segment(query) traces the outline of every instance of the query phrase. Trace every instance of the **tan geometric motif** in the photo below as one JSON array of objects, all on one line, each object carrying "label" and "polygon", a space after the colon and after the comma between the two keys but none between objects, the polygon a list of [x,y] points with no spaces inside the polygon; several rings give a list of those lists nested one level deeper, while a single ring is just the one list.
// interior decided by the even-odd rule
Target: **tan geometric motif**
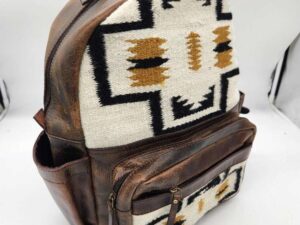
[{"label": "tan geometric motif", "polygon": [[205,205],[205,203],[204,199],[201,199],[198,204],[198,209],[200,214],[204,209]]},{"label": "tan geometric motif", "polygon": [[224,181],[222,185],[218,188],[216,195],[217,200],[218,199],[221,199],[223,194],[224,194],[229,187],[229,181],[227,180],[225,181]]},{"label": "tan geometric motif", "polygon": [[198,71],[201,67],[201,46],[202,48],[200,41],[200,35],[194,32],[192,32],[186,37],[187,41],[187,46],[189,50],[188,52],[189,58],[189,65],[190,65],[189,69],[196,71]]},{"label": "tan geometric motif", "polygon": [[170,77],[164,74],[169,68],[160,66],[169,60],[161,57],[167,51],[160,46],[166,42],[166,39],[158,38],[148,38],[144,39],[140,39],[128,40],[126,41],[136,46],[128,48],[128,51],[134,55],[126,59],[136,65],[128,69],[133,75],[129,77],[134,82],[130,85],[133,87],[138,87],[156,85],[163,85],[164,81]]},{"label": "tan geometric motif", "polygon": [[218,36],[217,37],[214,41],[217,45],[216,49],[213,50],[216,52],[217,52],[217,54],[215,58],[217,59],[217,64],[216,62],[215,66],[222,69],[232,64],[232,49],[229,45],[231,41],[229,38],[230,33],[229,28],[229,26],[223,26],[225,27],[220,27],[214,30],[213,33]]}]

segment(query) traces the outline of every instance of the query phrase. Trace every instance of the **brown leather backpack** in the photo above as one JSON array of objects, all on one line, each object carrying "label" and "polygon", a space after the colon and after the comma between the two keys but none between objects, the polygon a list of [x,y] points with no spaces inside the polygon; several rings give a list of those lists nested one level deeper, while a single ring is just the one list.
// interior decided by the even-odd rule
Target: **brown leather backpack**
[{"label": "brown leather backpack", "polygon": [[238,193],[243,177],[246,163],[256,131],[255,126],[246,119],[239,116],[244,96],[237,89],[239,70],[235,62],[233,51],[231,26],[232,16],[225,0],[70,0],[56,19],[51,30],[46,56],[44,109],[38,112],[35,118],[44,129],[34,147],[34,158],[40,173],[57,204],[72,225],[169,225],[193,225],[207,212]]}]

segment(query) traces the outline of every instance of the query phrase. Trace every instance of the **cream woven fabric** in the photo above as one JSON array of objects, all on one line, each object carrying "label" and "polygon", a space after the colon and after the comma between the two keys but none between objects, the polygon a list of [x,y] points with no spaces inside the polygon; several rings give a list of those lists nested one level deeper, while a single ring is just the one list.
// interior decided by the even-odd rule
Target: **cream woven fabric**
[{"label": "cream woven fabric", "polygon": [[82,61],[80,80],[80,97],[81,117],[87,148],[99,148],[123,145],[143,139],[181,130],[195,125],[204,120],[221,114],[231,109],[238,103],[239,95],[237,88],[237,80],[239,72],[233,56],[231,23],[232,17],[225,0],[204,1],[194,0],[128,0],[108,17],[102,24],[97,27],[90,40]]}]

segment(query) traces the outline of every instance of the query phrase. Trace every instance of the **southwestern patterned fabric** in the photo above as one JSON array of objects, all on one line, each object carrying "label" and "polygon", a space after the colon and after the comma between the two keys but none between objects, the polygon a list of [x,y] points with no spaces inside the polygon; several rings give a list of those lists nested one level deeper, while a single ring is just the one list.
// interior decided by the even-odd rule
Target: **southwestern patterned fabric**
[{"label": "southwestern patterned fabric", "polygon": [[[245,168],[246,163],[244,162],[231,167],[227,170],[211,181],[206,185],[185,198],[184,199],[177,214],[176,221],[175,225],[192,225],[196,224],[198,220],[202,218],[205,214],[225,201],[235,196],[238,192],[240,188],[243,179]],[[170,206],[165,206],[165,207],[144,215],[139,215],[133,216],[133,225],[166,225],[167,223],[168,215],[170,210]]]},{"label": "southwestern patterned fabric", "polygon": [[204,120],[221,114],[231,109],[238,103],[239,93],[236,86],[239,73],[233,54],[231,25],[232,15],[225,0],[127,0],[101,24],[95,30],[90,40],[82,61],[80,81],[80,97],[81,117],[87,148],[96,148],[117,146],[176,131],[195,125]]}]

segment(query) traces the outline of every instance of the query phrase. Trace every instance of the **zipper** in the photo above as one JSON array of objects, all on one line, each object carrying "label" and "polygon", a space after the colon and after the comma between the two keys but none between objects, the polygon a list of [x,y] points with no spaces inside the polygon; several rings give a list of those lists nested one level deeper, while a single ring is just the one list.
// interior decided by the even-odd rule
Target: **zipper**
[{"label": "zipper", "polygon": [[113,191],[109,196],[108,203],[109,220],[109,222],[108,224],[110,225],[113,225],[114,220],[115,216],[115,205],[116,195]]},{"label": "zipper", "polygon": [[[183,198],[181,189],[178,187],[170,189],[170,192],[172,196],[171,198],[172,198],[171,206],[168,218],[167,225],[174,225],[176,221],[176,215],[180,208],[180,204]],[[113,192],[109,195],[108,203],[109,215],[109,225],[113,225],[116,217],[116,210],[115,206],[116,200],[116,194],[117,193]]]},{"label": "zipper", "polygon": [[50,102],[50,99],[51,91],[48,86],[50,81],[49,80],[53,60],[62,42],[65,38],[70,30],[78,19],[90,8],[98,1],[92,0],[87,0],[89,1],[83,0],[81,2],[84,7],[82,9],[73,19],[65,29],[63,33],[62,33],[53,47],[48,57],[46,65],[45,74],[45,82],[44,99],[45,105],[44,107],[46,110]]},{"label": "zipper", "polygon": [[[185,139],[190,139],[193,135],[194,134],[204,130],[212,124],[217,123],[221,123],[222,121],[226,121],[221,127],[216,128],[216,130],[219,130],[225,127],[229,124],[232,124],[242,119],[239,117],[233,117],[231,118],[229,114],[225,114],[224,116],[221,116],[213,119],[203,124],[198,127],[190,129],[183,135],[181,132],[177,135],[173,137],[169,138],[171,139],[167,143],[163,143],[157,148],[153,148],[153,146],[156,146],[162,140],[160,140],[156,142],[152,142],[151,144],[144,146],[144,148],[135,147],[138,151],[138,153],[131,155],[130,159],[138,158],[139,157],[143,156],[145,157],[160,151],[161,148],[168,148],[174,146],[175,141],[176,145],[180,145],[184,139],[185,142],[187,140]],[[113,189],[116,194],[123,182],[126,178],[127,176],[123,177],[120,177],[117,181],[116,179]],[[116,167],[125,162],[123,161],[116,166]],[[208,134],[207,137],[208,137],[212,134]],[[151,149],[150,151],[147,149]]]},{"label": "zipper", "polygon": [[[226,117],[218,117],[214,119],[208,123],[203,124],[203,125],[194,129],[189,130],[186,134],[173,137],[171,138],[172,142],[163,143],[158,147],[160,148],[155,148],[151,149],[152,145],[148,145],[147,148],[152,150],[150,151],[142,151],[145,149],[139,149],[139,152],[136,154],[134,154],[129,158],[132,159],[143,156],[144,157],[148,156],[160,151],[161,148],[168,148],[174,146],[174,142],[175,142],[177,146],[181,144],[183,140],[185,141],[193,136],[193,134],[197,133],[204,130],[213,122],[213,123],[217,123],[223,121],[224,121],[228,118],[231,118],[227,115],[224,116]],[[116,193],[117,193],[124,180],[128,177],[125,175],[116,180],[112,190]],[[219,127],[215,130],[219,130],[222,129],[228,125],[228,124],[232,124],[242,119],[238,117],[232,117],[234,118],[230,119],[220,127]],[[125,162],[121,162],[121,163],[117,165],[120,165]],[[157,145],[158,142],[154,144],[153,145]],[[208,138],[210,135],[209,133]]]},{"label": "zipper", "polygon": [[170,191],[172,195],[172,201],[170,210],[168,218],[167,225],[174,225],[176,221],[176,217],[178,210],[179,212],[179,207],[182,200],[182,196],[181,189],[177,187],[176,188],[172,188]]},{"label": "zipper", "polygon": [[[250,152],[251,148],[251,144],[247,144],[225,158],[223,160],[219,161],[204,171],[202,171],[190,178],[184,181],[178,181],[179,186],[178,184],[177,188],[165,188],[162,190],[155,192],[149,196],[143,196],[132,200],[132,215],[144,215],[162,208],[166,206],[174,205],[170,209],[170,214],[176,212],[175,206],[178,206],[177,212],[181,210],[181,203],[184,199],[208,184],[208,183],[212,186],[218,185],[222,181],[218,175],[222,173],[227,171],[228,167],[241,163],[246,161]],[[174,219],[170,218],[171,215],[168,216],[170,221]],[[176,224],[176,214],[175,216],[175,224]],[[149,207],[145,207],[148,203]]]}]

